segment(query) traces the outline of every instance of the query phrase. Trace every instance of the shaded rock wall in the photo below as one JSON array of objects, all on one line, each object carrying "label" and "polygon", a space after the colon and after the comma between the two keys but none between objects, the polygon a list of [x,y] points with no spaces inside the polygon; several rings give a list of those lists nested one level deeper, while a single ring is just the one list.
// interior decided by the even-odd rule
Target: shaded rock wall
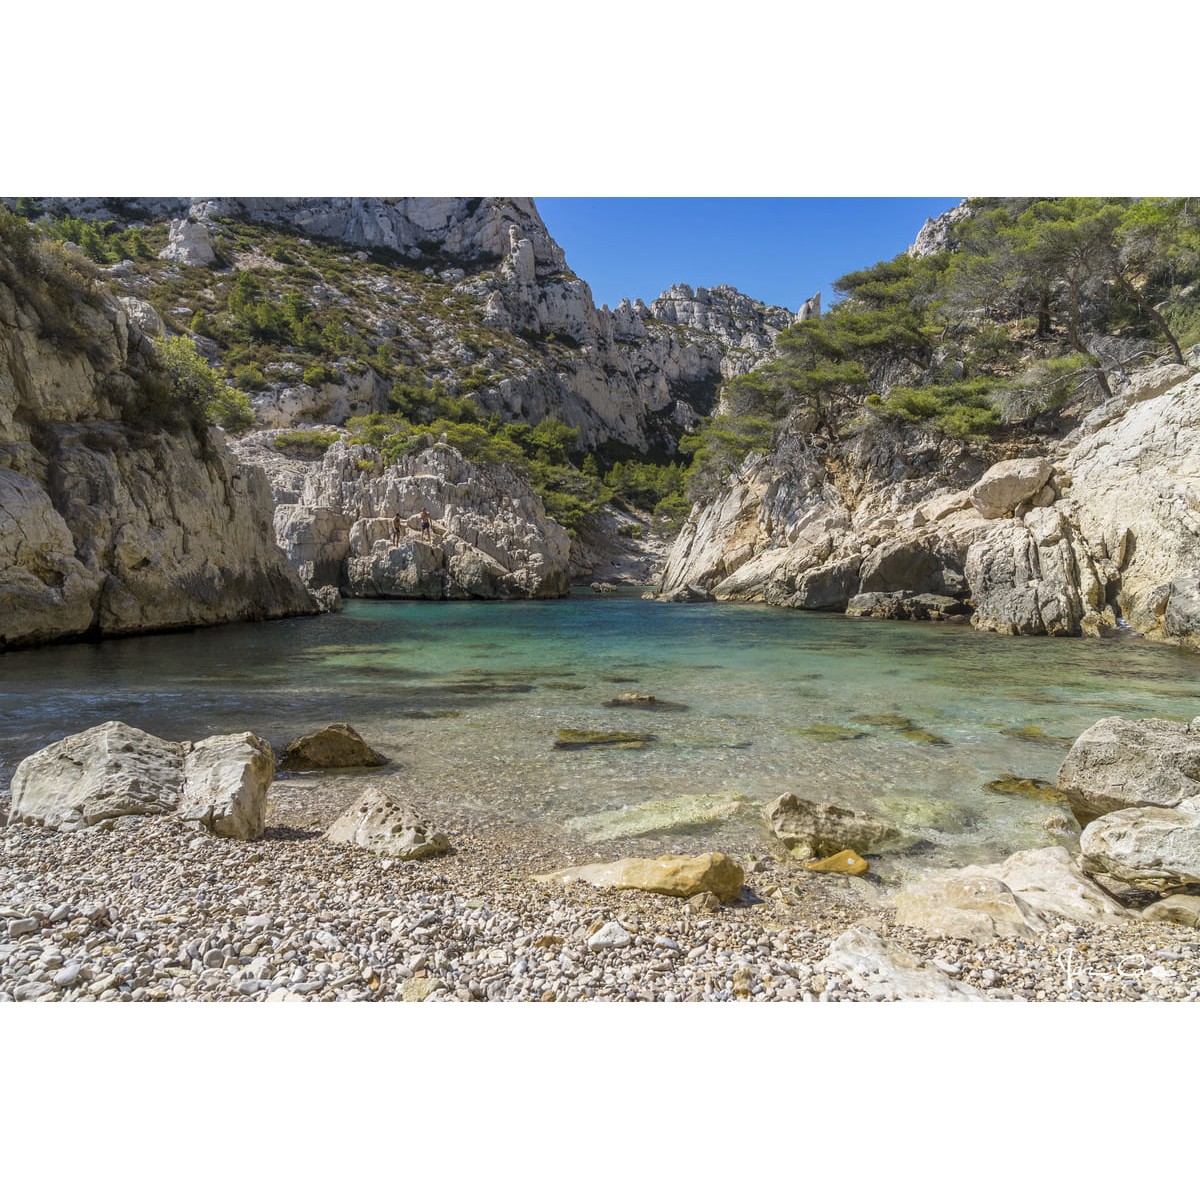
[{"label": "shaded rock wall", "polygon": [[145,338],[124,307],[98,289],[54,301],[39,286],[22,287],[22,263],[0,246],[0,647],[20,646],[83,635],[122,634],[312,612],[316,607],[274,542],[271,526],[272,493],[263,474],[239,465],[226,451],[216,430],[195,431],[184,421],[171,431],[127,419],[149,357]]}]

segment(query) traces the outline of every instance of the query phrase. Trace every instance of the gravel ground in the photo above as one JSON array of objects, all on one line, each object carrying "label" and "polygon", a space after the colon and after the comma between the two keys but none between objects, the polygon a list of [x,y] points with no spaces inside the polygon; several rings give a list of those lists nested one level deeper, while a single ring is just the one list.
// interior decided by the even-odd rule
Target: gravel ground
[{"label": "gravel ground", "polygon": [[529,877],[567,864],[621,857],[635,847],[585,847],[562,839],[556,832],[460,818],[447,828],[455,852],[414,862],[389,862],[361,849],[327,843],[318,833],[348,801],[337,784],[298,788],[277,782],[271,792],[270,826],[262,839],[249,843],[213,838],[171,820],[124,818],[111,829],[61,835],[26,826],[4,826],[0,871],[0,1001],[380,1001],[830,1001],[868,999],[845,975],[820,969],[833,939],[860,923],[954,978],[1006,1000],[1195,1000],[1200,998],[1200,931],[1157,922],[1118,928],[1062,924],[1044,941],[999,940],[983,947],[955,939],[930,938],[893,923],[881,882],[810,873],[786,861],[740,855],[748,877],[741,902],[710,911],[657,895],[535,883]]}]

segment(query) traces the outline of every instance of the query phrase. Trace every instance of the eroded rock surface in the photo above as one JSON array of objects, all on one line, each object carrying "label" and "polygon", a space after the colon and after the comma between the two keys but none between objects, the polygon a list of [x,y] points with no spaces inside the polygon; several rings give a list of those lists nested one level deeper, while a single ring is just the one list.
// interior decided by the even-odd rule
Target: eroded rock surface
[{"label": "eroded rock surface", "polygon": [[324,836],[331,841],[357,845],[383,857],[404,861],[421,858],[448,851],[453,847],[444,833],[432,829],[411,804],[386,787],[374,786],[365,790],[360,798],[346,808],[332,824]]},{"label": "eroded rock surface", "polygon": [[13,776],[10,822],[69,832],[111,823],[122,816],[151,817],[172,814],[217,836],[244,839],[259,837],[264,829],[267,790],[274,776],[274,759],[268,743],[250,733],[214,736],[194,744],[168,741],[114,720],[52,743],[20,762]]}]

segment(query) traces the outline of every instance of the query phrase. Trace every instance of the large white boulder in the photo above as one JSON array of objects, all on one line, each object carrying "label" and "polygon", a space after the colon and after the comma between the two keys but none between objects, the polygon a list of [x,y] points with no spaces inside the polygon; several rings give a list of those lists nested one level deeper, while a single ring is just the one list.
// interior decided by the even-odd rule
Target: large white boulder
[{"label": "large white boulder", "polygon": [[984,518],[994,519],[1010,515],[1021,505],[1036,498],[1050,479],[1052,467],[1047,458],[1039,458],[1007,460],[995,464],[967,491],[970,502]]},{"label": "large white boulder", "polygon": [[1097,721],[1076,739],[1058,772],[1056,781],[1082,826],[1107,812],[1138,807],[1174,808],[1187,798],[1200,794],[1200,718],[1187,723],[1158,719],[1131,720],[1114,716]]},{"label": "large white boulder", "polygon": [[74,831],[129,815],[146,816],[170,813],[178,805],[183,785],[184,747],[115,720],[53,742],[22,761],[17,767],[11,783],[12,803],[9,819],[13,824],[30,824],[63,831]]},{"label": "large white boulder", "polygon": [[209,737],[191,746],[184,760],[183,796],[176,813],[180,819],[196,823],[218,836],[249,840],[260,836],[264,830],[267,792],[274,775],[274,756],[269,743],[249,732]]},{"label": "large white boulder", "polygon": [[1104,874],[1149,890],[1165,891],[1191,885],[1200,885],[1200,797],[1193,797],[1170,809],[1146,807],[1121,809],[1098,817],[1085,828],[1079,841],[1084,868],[1089,871]]}]

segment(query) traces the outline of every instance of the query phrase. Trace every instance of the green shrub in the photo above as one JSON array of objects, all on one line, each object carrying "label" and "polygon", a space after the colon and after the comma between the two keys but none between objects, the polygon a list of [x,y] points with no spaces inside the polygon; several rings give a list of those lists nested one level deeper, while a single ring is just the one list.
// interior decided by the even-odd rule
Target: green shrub
[{"label": "green shrub", "polygon": [[324,363],[315,363],[307,368],[303,374],[303,384],[315,388],[329,382],[336,382],[339,378],[338,372]]},{"label": "green shrub", "polygon": [[237,367],[233,375],[235,387],[244,392],[258,392],[264,390],[268,385],[268,381],[259,367],[253,363]]},{"label": "green shrub", "polygon": [[329,448],[338,441],[341,435],[332,431],[302,430],[287,430],[275,435],[275,448],[281,452],[303,459],[316,459],[322,457]]},{"label": "green shrub", "polygon": [[189,338],[169,336],[155,341],[157,359],[165,377],[169,397],[181,412],[206,419],[232,433],[242,432],[252,426],[254,418],[253,410],[247,397],[227,384],[205,361]]}]

